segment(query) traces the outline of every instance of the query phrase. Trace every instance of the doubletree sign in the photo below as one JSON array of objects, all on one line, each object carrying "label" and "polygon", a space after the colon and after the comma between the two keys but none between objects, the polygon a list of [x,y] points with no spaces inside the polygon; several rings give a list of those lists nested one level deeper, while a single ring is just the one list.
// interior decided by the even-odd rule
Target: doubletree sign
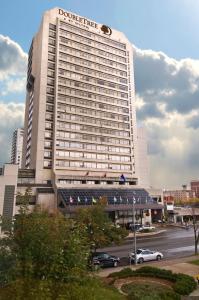
[{"label": "doubletree sign", "polygon": [[[58,10],[59,15],[63,15],[63,16],[75,21],[76,21],[85,25],[87,25],[91,27],[93,27],[97,29],[99,28],[98,25],[98,24],[83,17],[78,16],[76,15],[63,10],[64,9],[59,9],[59,12]],[[110,36],[112,33],[112,32],[111,28],[105,25],[102,25],[101,28],[100,28],[103,33]]]}]

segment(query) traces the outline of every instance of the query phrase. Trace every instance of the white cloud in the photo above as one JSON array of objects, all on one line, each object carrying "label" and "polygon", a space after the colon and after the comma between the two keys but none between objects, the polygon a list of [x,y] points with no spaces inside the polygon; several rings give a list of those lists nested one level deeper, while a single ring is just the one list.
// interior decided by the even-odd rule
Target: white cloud
[{"label": "white cloud", "polygon": [[8,37],[6,37],[0,34],[0,80],[4,79],[9,76],[17,75],[18,76],[23,75],[26,73],[27,65],[27,55],[17,43],[12,40]]},{"label": "white cloud", "polygon": [[3,90],[1,94],[3,96],[4,96],[10,93],[20,93],[25,92],[26,81],[26,77],[22,77],[22,76],[19,78],[9,78],[4,80]]},{"label": "white cloud", "polygon": [[138,122],[142,121],[148,131],[149,149],[151,172],[151,182],[154,186],[171,188],[178,187],[185,183],[189,183],[194,178],[199,177],[199,156],[197,151],[199,144],[199,60],[195,60],[188,58],[181,60],[176,60],[161,52],[156,52],[152,50],[143,50],[135,48],[135,52],[134,56],[135,62],[135,78],[138,103],[137,108],[137,114]]},{"label": "white cloud", "polygon": [[0,81],[1,79],[0,87],[1,93],[0,91],[0,96],[3,97],[9,94],[24,93],[25,91],[26,72],[27,68],[27,55],[18,44],[9,38],[2,35],[0,35]]}]

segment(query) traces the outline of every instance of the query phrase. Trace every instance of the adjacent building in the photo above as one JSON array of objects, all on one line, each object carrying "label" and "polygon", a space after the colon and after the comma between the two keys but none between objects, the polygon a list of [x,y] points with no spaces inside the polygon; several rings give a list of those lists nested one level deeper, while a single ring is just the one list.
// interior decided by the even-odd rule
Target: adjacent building
[{"label": "adjacent building", "polygon": [[175,203],[182,202],[187,202],[191,199],[195,198],[196,194],[194,190],[190,189],[187,188],[187,185],[183,185],[182,188],[182,189],[171,190],[167,190],[163,191],[164,201],[167,203]]},{"label": "adjacent building", "polygon": [[199,180],[192,180],[190,184],[191,186],[191,190],[194,194],[195,192],[195,197],[198,198],[199,198]]},{"label": "adjacent building", "polygon": [[14,164],[18,164],[21,169],[22,165],[22,156],[23,138],[24,130],[21,128],[17,129],[16,129],[13,134],[12,142],[11,159],[11,163]]}]

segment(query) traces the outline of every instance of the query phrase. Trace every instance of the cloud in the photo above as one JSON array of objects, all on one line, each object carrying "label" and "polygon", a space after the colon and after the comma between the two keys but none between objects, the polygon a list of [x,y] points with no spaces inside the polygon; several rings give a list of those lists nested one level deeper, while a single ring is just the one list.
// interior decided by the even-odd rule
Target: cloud
[{"label": "cloud", "polygon": [[138,99],[137,108],[137,117],[138,123],[142,122],[148,130],[149,151],[151,174],[151,184],[157,187],[178,188],[184,183],[188,183],[193,179],[199,177],[199,157],[198,153],[199,141],[199,60],[195,60],[188,58],[180,60],[173,59],[162,52],[158,52],[151,50],[142,50],[134,47],[135,84],[136,88],[136,99]]},{"label": "cloud", "polygon": [[0,163],[2,164],[6,162],[10,162],[11,151],[12,135],[15,129],[22,127],[23,127],[24,117],[24,104],[22,103],[17,104],[15,103],[4,103],[0,101],[0,145],[1,143],[0,152]]},{"label": "cloud", "polygon": [[[156,107],[158,103],[164,103],[167,112],[177,112],[185,114],[199,108],[199,103],[197,100],[199,96],[199,61],[190,59],[190,58],[180,60],[176,60],[167,56],[167,55],[162,52],[157,52],[150,50],[142,50],[134,47],[135,51],[134,57],[136,90],[140,97],[144,98],[145,102],[149,105],[149,103],[155,103]],[[142,112],[142,114],[148,115],[148,110]],[[158,118],[158,114],[156,110],[156,114]]]},{"label": "cloud", "polygon": [[25,91],[26,74],[27,68],[27,55],[18,44],[9,38],[2,35],[0,35],[0,78],[1,82],[0,83],[0,98],[4,97],[10,94],[20,94],[20,93],[24,95]]},{"label": "cloud", "polygon": [[23,77],[26,72],[27,66],[27,55],[17,43],[12,40],[8,37],[6,37],[0,34],[0,79],[4,79],[8,76],[18,75],[18,76],[22,75]]}]

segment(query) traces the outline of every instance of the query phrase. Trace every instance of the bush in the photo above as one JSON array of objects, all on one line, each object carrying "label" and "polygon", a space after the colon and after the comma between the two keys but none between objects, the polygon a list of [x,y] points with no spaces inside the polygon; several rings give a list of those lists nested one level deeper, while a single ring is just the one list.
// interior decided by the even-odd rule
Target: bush
[{"label": "bush", "polygon": [[194,279],[194,278],[188,275],[180,273],[179,274],[173,273],[169,270],[161,269],[149,266],[144,266],[134,271],[129,268],[126,268],[118,272],[113,273],[108,276],[116,279],[119,278],[125,278],[135,276],[145,276],[164,279],[168,280],[174,283],[174,284],[173,288],[175,292],[181,295],[187,295],[189,294],[196,288],[197,284]]},{"label": "bush", "polygon": [[176,276],[169,270],[161,269],[149,266],[145,266],[140,268],[135,271],[137,275],[147,276],[147,275],[151,277],[155,277],[169,280],[173,282],[177,281],[176,280]]},{"label": "bush", "polygon": [[136,271],[131,270],[133,269],[127,268],[126,268],[122,269],[122,270],[118,272],[114,272],[108,275],[108,277],[115,278],[115,279],[120,278],[125,278],[129,277],[134,276]]},{"label": "bush", "polygon": [[197,283],[195,282],[194,278],[188,275],[179,273],[180,274],[175,274],[176,276],[176,280],[175,284],[173,288],[175,292],[179,293],[181,295],[187,295],[191,293],[197,287]]}]

